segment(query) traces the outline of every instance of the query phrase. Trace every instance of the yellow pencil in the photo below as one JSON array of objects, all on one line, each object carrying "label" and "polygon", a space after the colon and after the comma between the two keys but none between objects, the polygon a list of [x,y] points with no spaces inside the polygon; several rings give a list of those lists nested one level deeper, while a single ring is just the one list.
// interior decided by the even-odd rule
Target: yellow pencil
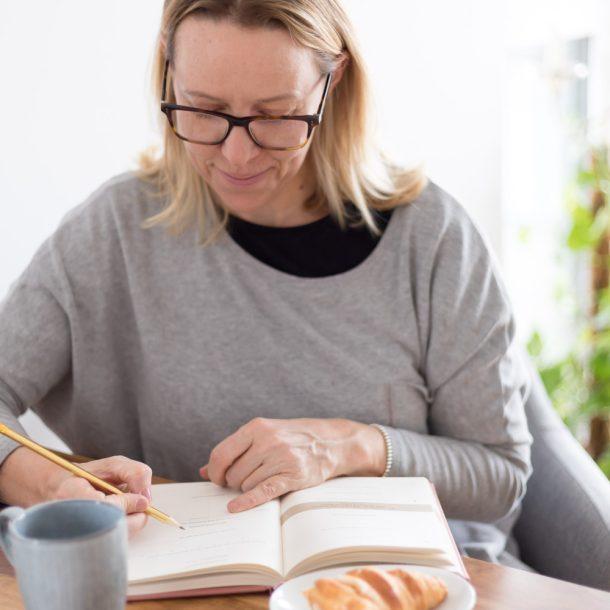
[{"label": "yellow pencil", "polygon": [[[40,455],[78,476],[86,479],[99,490],[114,494],[122,495],[124,492],[103,480],[98,478],[87,471],[60,457],[51,451],[39,445],[33,441],[17,433],[4,424],[0,423],[0,433],[25,446],[31,449]],[[144,512],[154,518],[162,522],[174,525],[182,529],[185,529],[182,525],[170,516],[149,505],[149,506]]]}]

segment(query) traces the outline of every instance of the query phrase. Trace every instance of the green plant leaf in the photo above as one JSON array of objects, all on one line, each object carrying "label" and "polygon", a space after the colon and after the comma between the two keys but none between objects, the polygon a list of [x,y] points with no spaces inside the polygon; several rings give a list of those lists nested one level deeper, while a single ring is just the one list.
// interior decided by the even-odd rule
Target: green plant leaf
[{"label": "green plant leaf", "polygon": [[535,359],[539,358],[542,352],[543,348],[543,343],[541,335],[538,331],[534,331],[530,337],[526,345],[527,350],[530,355]]},{"label": "green plant leaf", "polygon": [[544,368],[539,371],[543,383],[547,391],[551,396],[555,394],[556,391],[561,384],[562,380],[562,370],[565,362],[560,362],[560,363]]},{"label": "green plant leaf", "polygon": [[595,222],[595,218],[589,209],[581,205],[577,205],[571,210],[572,218],[572,226],[567,241],[568,247],[575,251],[589,249],[597,243],[601,234],[599,227]]},{"label": "green plant leaf", "polygon": [[589,362],[590,368],[595,380],[606,380],[610,381],[610,352],[606,349],[601,348],[598,344]]},{"label": "green plant leaf", "polygon": [[597,176],[595,172],[591,169],[587,168],[580,168],[576,175],[576,183],[581,187],[594,187],[597,182]]}]

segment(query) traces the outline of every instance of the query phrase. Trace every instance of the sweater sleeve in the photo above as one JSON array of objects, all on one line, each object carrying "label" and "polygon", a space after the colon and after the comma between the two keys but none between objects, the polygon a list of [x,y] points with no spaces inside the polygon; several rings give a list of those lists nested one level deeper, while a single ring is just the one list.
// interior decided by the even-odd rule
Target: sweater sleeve
[{"label": "sweater sleeve", "polygon": [[451,518],[487,522],[496,521],[511,511],[524,494],[527,479],[531,471],[530,460],[531,437],[528,431],[523,404],[526,391],[526,375],[515,340],[515,326],[509,303],[490,252],[466,213],[453,201],[437,226],[423,226],[419,238],[435,245],[428,249],[428,263],[417,280],[418,308],[422,332],[422,370],[429,392],[428,435],[395,428],[388,428],[394,451],[394,460],[390,476],[426,476],[434,484],[446,514]]},{"label": "sweater sleeve", "polygon": [[[67,315],[61,303],[65,298],[65,286],[62,287],[60,262],[49,238],[40,248],[22,275],[12,286],[0,306],[0,421],[24,434],[17,418],[30,407],[37,405],[50,389],[70,372],[70,333]],[[16,447],[16,443],[0,434],[0,465]]]}]

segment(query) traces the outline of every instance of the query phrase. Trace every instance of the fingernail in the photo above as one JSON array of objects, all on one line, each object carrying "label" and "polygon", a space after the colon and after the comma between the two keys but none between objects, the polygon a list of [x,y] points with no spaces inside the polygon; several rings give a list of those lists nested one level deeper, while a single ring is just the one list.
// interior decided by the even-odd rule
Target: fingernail
[{"label": "fingernail", "polygon": [[227,504],[227,508],[229,512],[239,512],[249,508],[252,502],[247,498],[243,498],[239,499],[235,499],[231,501]]},{"label": "fingernail", "polygon": [[136,503],[136,510],[138,511],[142,511],[146,509],[148,505],[148,503],[147,499],[143,497],[139,497]]},{"label": "fingernail", "polygon": [[150,502],[152,499],[151,490],[150,488],[146,488],[143,493],[143,494]]}]

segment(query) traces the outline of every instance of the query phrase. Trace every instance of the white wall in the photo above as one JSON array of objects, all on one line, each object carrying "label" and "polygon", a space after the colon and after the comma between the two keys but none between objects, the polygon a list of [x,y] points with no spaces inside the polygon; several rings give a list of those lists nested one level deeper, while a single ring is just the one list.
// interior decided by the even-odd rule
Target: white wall
[{"label": "white wall", "polygon": [[[0,299],[28,262],[37,247],[56,226],[63,214],[81,201],[105,179],[134,165],[137,152],[156,140],[148,80],[152,49],[160,15],[161,0],[107,0],[100,2],[77,0],[36,1],[32,2],[0,2],[0,56],[2,139],[0,150]],[[395,157],[406,162],[423,162],[429,175],[459,198],[483,228],[497,253],[501,256],[500,203],[501,62],[503,49],[503,0],[492,2],[481,0],[382,0],[345,0],[356,26],[373,76],[381,137]]]},{"label": "white wall", "polygon": [[132,165],[138,150],[153,141],[151,113],[147,104],[148,68],[162,0],[105,1],[57,0],[50,2],[0,2],[0,53],[2,140],[0,157],[0,295],[4,295],[9,285],[29,261],[36,248],[55,227],[65,212],[80,202],[102,181]]},{"label": "white wall", "polygon": [[384,0],[374,3],[369,0],[344,0],[354,22],[372,73],[377,103],[381,139],[395,157],[406,162],[422,162],[429,176],[457,197],[483,228],[498,256],[502,256],[500,221],[500,152],[505,0]]},{"label": "white wall", "polygon": [[566,95],[578,80],[571,65],[562,54],[562,47],[567,41],[590,38],[588,77],[586,82],[588,105],[589,135],[598,139],[604,125],[610,138],[610,3],[606,0],[581,0],[577,3],[570,0],[511,0],[507,23],[507,70],[503,142],[503,248],[506,278],[519,324],[520,339],[525,342],[535,330],[542,334],[545,345],[544,356],[552,361],[561,357],[572,347],[579,329],[574,323],[575,306],[588,296],[588,279],[577,277],[577,257],[569,253],[565,245],[569,220],[566,192],[574,179],[575,165],[583,153],[584,142],[574,127],[574,118],[566,111]]}]

